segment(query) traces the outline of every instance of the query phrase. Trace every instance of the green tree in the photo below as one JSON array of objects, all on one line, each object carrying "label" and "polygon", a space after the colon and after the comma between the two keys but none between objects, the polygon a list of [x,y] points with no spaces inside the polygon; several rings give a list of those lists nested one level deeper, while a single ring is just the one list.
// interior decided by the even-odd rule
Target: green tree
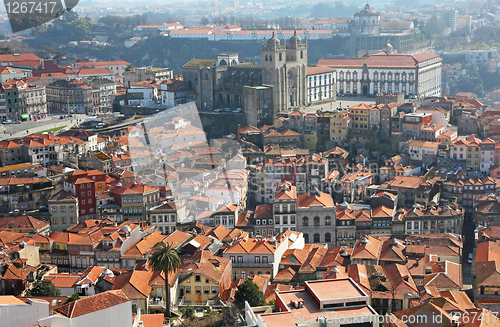
[{"label": "green tree", "polygon": [[157,272],[163,272],[165,276],[165,290],[166,312],[167,317],[171,316],[170,290],[170,286],[168,282],[168,274],[171,272],[175,272],[180,266],[180,260],[178,250],[174,247],[169,244],[160,243],[155,246],[151,257],[148,261],[153,270]]},{"label": "green tree", "polygon": [[210,23],[208,22],[210,22],[208,17],[207,16],[203,16],[200,20],[200,24],[202,25],[206,25]]},{"label": "green tree", "polygon": [[427,21],[425,26],[432,34],[441,35],[446,27],[444,23],[440,20],[435,17],[433,17]]},{"label": "green tree", "polygon": [[179,311],[181,314],[181,318],[185,320],[194,320],[196,317],[195,313],[195,309],[191,306],[186,306],[181,308],[180,307]]},{"label": "green tree", "polygon": [[238,290],[235,294],[235,300],[234,305],[238,308],[243,310],[245,301],[247,301],[251,307],[257,306],[261,306],[266,304],[265,299],[263,293],[259,289],[257,285],[251,280],[247,279],[242,285],[238,286]]},{"label": "green tree", "polygon": [[55,286],[52,282],[52,281],[44,279],[45,280],[39,280],[35,281],[32,285],[32,288],[26,290],[25,292],[25,296],[29,297],[40,296],[52,296],[50,297],[60,296],[61,292],[60,289]]},{"label": "green tree", "polygon": [[74,301],[80,299],[80,296],[76,293],[73,294],[73,295],[67,298],[64,304],[66,304]]}]

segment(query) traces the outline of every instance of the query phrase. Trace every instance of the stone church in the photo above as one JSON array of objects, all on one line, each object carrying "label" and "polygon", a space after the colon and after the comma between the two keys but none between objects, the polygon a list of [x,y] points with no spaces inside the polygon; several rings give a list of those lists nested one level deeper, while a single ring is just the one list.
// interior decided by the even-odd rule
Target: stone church
[{"label": "stone church", "polygon": [[274,108],[276,113],[296,109],[306,105],[307,101],[307,87],[306,83],[307,69],[307,39],[303,41],[294,32],[294,36],[290,38],[288,44],[283,40],[283,43],[274,36],[268,40],[266,45],[262,44],[262,76],[263,84],[272,86],[274,97]]},{"label": "stone church", "polygon": [[[199,110],[207,110],[219,108],[243,108],[245,113],[249,112],[253,113],[246,119],[249,124],[262,124],[262,117],[266,117],[266,123],[272,123],[277,113],[285,111],[293,111],[307,104],[307,86],[306,82],[307,68],[307,40],[302,41],[294,32],[294,36],[289,39],[287,44],[285,40],[280,40],[274,36],[262,44],[262,64],[239,61],[238,53],[219,53],[217,60],[193,59],[183,66],[183,73],[184,83],[191,89],[187,94],[187,101],[195,101]],[[272,96],[269,100],[266,92],[261,92],[262,87],[272,91]],[[254,107],[260,104],[262,108],[246,108],[250,104]],[[250,96],[258,98],[252,99],[245,99]],[[259,99],[261,95],[267,98]]]}]

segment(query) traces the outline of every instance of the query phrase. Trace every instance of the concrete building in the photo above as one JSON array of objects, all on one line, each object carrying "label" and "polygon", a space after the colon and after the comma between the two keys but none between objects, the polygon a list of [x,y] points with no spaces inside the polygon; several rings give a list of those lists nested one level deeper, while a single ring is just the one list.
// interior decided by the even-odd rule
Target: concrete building
[{"label": "concrete building", "polygon": [[173,71],[167,68],[155,67],[136,67],[131,69],[124,71],[124,85],[130,87],[130,85],[150,78],[154,78],[162,80],[173,79],[174,77]]},{"label": "concrete building", "polygon": [[132,327],[133,325],[131,301],[123,291],[119,290],[109,291],[76,300],[61,307],[55,310],[56,315],[46,317],[38,320],[38,324],[49,327],[83,327],[91,325],[97,327],[113,326],[114,325],[126,327]]},{"label": "concrete building", "polygon": [[241,279],[245,279],[252,274],[267,274],[274,278],[278,272],[281,259],[286,250],[291,249],[302,249],[304,246],[304,239],[302,233],[288,230],[284,232],[268,238],[248,238],[240,239],[234,242],[224,250],[222,256],[231,260],[233,272],[232,280]]},{"label": "concrete building", "polygon": [[48,201],[49,208],[49,212],[51,215],[51,226],[52,230],[63,231],[74,225],[79,223],[79,215],[78,198],[74,197],[68,192],[64,190],[60,190],[60,191],[52,195]]},{"label": "concrete building", "polygon": [[305,243],[327,243],[329,247],[334,247],[336,243],[336,209],[331,195],[321,192],[316,188],[311,188],[309,192],[301,195],[297,198],[297,230],[303,233],[304,237]]},{"label": "concrete building", "polygon": [[131,64],[125,61],[114,61],[98,62],[80,61],[82,62],[77,62],[74,66],[78,68],[86,67],[91,68],[102,68],[107,69],[113,73],[113,74],[118,75],[123,77],[125,73],[126,69],[126,68]]},{"label": "concrete building", "polygon": [[47,105],[49,112],[58,112],[67,114],[72,113],[84,114],[89,112],[93,112],[92,87],[91,87],[76,79],[66,80],[60,79],[62,80],[57,80],[46,87],[46,96],[48,105]]},{"label": "concrete building", "polygon": [[308,102],[312,104],[324,103],[331,102],[336,100],[336,78],[335,69],[328,67],[307,67],[307,90]]},{"label": "concrete building", "polygon": [[304,289],[291,291],[276,291],[276,306],[275,312],[261,313],[249,306],[248,302],[245,303],[245,318],[248,326],[271,327],[291,326],[298,325],[306,327],[322,326],[326,327],[351,326],[367,326],[376,327],[380,326],[377,312],[370,305],[370,298],[359,285],[350,278],[339,278],[326,280],[306,281]]},{"label": "concrete building", "polygon": [[16,327],[37,326],[39,320],[49,317],[49,302],[42,300],[30,300],[24,301],[11,295],[0,296],[0,314],[2,317],[2,324],[12,327]]},{"label": "concrete building", "polygon": [[177,222],[183,221],[186,217],[186,207],[179,203],[173,202],[169,202],[159,206],[151,208],[148,213],[148,220],[152,226],[156,226],[158,230],[165,234],[173,233],[176,229]]},{"label": "concrete building", "polygon": [[457,30],[458,20],[458,11],[454,9],[449,9],[451,10],[447,10],[442,13],[442,20],[445,25],[449,30],[450,33],[455,31]]},{"label": "concrete building", "polygon": [[275,112],[274,107],[273,86],[263,85],[261,86],[244,86],[242,94],[244,101],[244,111],[247,124],[251,126],[260,126],[266,124],[272,124],[272,120],[275,117],[274,112]]}]

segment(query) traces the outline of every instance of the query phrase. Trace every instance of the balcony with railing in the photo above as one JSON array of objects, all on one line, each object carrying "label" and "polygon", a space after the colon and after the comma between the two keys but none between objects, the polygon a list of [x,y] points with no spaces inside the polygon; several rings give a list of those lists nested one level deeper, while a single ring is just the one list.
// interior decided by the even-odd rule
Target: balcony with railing
[{"label": "balcony with railing", "polygon": [[165,301],[161,298],[152,298],[150,297],[148,301],[150,307],[160,307],[165,308],[166,306]]}]

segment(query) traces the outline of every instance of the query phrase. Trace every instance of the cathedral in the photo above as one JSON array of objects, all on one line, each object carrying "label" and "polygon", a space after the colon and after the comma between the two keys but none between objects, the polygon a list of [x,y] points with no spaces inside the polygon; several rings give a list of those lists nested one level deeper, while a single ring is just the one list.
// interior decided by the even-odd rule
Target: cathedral
[{"label": "cathedral", "polygon": [[272,124],[278,113],[296,110],[308,104],[307,83],[307,39],[303,40],[294,33],[287,43],[285,39],[281,41],[273,35],[267,42],[263,41],[262,46],[262,65],[239,61],[238,53],[219,53],[217,59],[193,59],[183,66],[183,75],[184,81],[189,91],[186,96],[186,101],[195,101],[199,110],[205,111],[217,108],[243,108],[249,124],[257,125],[266,124]]},{"label": "cathedral", "polygon": [[294,36],[290,38],[287,45],[285,40],[281,41],[273,35],[266,43],[262,42],[262,84],[273,86],[273,97],[275,113],[297,109],[307,104],[307,87],[306,83],[307,67],[307,39],[303,41],[294,32]]}]

